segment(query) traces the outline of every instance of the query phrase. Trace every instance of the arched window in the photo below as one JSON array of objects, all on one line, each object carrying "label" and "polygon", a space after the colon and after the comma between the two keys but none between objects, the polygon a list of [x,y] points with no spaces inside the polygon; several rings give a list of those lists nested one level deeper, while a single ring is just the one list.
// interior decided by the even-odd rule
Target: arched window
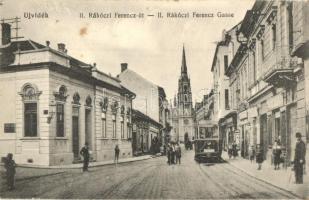
[{"label": "arched window", "polygon": [[56,136],[59,137],[64,137],[64,131],[65,123],[64,125],[65,119],[64,120],[65,110],[65,104],[67,96],[67,88],[63,85],[61,85],[56,93],[55,91],[54,93],[55,99],[57,103],[56,104]]},{"label": "arched window", "polygon": [[24,136],[27,137],[37,137],[38,135],[38,103],[39,97],[41,93],[35,85],[28,83],[22,87],[22,89],[20,93],[19,93],[22,97],[24,108],[24,115],[23,113],[24,119]]},{"label": "arched window", "polygon": [[67,95],[68,97],[67,92],[67,88],[63,85],[61,86],[60,86],[57,92],[54,92],[54,95],[57,101],[66,101]]},{"label": "arched window", "polygon": [[187,93],[187,85],[184,85],[184,93]]}]

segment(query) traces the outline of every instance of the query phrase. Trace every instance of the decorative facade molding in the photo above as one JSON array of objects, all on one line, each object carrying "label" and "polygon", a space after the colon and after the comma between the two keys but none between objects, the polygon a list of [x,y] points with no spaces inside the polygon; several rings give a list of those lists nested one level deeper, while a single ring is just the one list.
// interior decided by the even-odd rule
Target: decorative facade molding
[{"label": "decorative facade molding", "polygon": [[67,95],[67,88],[63,85],[61,86],[60,86],[57,92],[53,92],[53,94],[55,98],[56,101],[59,101],[66,102],[66,100],[69,95]]},{"label": "decorative facade molding", "polygon": [[77,92],[73,95],[73,99],[72,104],[80,105],[80,96]]},{"label": "decorative facade molding", "polygon": [[277,10],[277,6],[273,6],[270,13],[267,18],[267,20],[266,20],[268,24],[270,24],[274,22],[275,20],[276,22]]},{"label": "decorative facade molding", "polygon": [[92,107],[92,100],[90,96],[89,95],[86,99],[85,104],[85,106],[90,107]]},{"label": "decorative facade molding", "polygon": [[263,37],[265,29],[265,25],[260,25],[260,28],[256,36],[259,41],[262,37]]},{"label": "decorative facade molding", "polygon": [[111,103],[111,109],[113,114],[116,114],[117,112],[118,106],[119,108],[119,104],[116,100],[112,105]]},{"label": "decorative facade molding", "polygon": [[36,101],[40,98],[39,97],[42,93],[42,92],[38,90],[37,86],[30,83],[26,83],[22,88],[21,92],[19,92],[19,95],[21,95],[23,101]]},{"label": "decorative facade molding", "polygon": [[106,112],[108,108],[108,98],[106,97],[104,97],[102,101],[99,103],[101,108],[102,113],[103,112]]}]

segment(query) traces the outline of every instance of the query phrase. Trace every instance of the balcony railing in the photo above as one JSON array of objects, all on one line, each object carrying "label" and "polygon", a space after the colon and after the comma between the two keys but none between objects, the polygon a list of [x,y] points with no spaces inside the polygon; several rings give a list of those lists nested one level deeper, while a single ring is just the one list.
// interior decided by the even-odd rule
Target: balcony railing
[{"label": "balcony railing", "polygon": [[265,73],[263,77],[263,80],[268,83],[275,86],[276,87],[286,87],[290,85],[291,84],[295,83],[295,79],[294,70],[297,66],[297,59],[289,57],[282,57],[276,61]]}]

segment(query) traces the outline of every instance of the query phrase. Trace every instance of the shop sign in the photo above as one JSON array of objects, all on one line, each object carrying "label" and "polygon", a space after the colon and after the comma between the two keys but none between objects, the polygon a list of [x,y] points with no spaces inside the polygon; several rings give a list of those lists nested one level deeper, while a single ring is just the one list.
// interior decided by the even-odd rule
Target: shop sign
[{"label": "shop sign", "polygon": [[136,124],[133,124],[132,129],[135,133],[137,128]]},{"label": "shop sign", "polygon": [[233,119],[231,117],[227,119],[226,122],[228,124],[233,123]]},{"label": "shop sign", "polygon": [[242,120],[248,118],[248,114],[247,110],[244,111],[239,113],[239,119]]},{"label": "shop sign", "polygon": [[235,141],[237,145],[240,145],[240,131],[241,130],[237,129],[234,131]]},{"label": "shop sign", "polygon": [[256,116],[258,116],[257,107],[253,107],[249,109],[248,110],[248,118],[258,117]]},{"label": "shop sign", "polygon": [[[268,100],[268,104],[270,108],[271,107],[270,109],[272,110],[277,108],[283,106],[283,99],[282,95],[277,95],[273,97]],[[272,108],[271,106],[272,104]]]},{"label": "shop sign", "polygon": [[268,109],[268,105],[267,102],[263,102],[262,104],[261,102],[261,108],[260,106],[259,114],[261,115],[265,113],[267,113]]}]

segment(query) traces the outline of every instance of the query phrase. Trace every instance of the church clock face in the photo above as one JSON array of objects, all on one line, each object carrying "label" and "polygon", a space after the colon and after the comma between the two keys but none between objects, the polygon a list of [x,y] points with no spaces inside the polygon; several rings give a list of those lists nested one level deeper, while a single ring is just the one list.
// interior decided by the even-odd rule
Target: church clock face
[{"label": "church clock face", "polygon": [[185,119],[184,122],[185,125],[188,125],[189,124],[189,120],[187,119]]}]

